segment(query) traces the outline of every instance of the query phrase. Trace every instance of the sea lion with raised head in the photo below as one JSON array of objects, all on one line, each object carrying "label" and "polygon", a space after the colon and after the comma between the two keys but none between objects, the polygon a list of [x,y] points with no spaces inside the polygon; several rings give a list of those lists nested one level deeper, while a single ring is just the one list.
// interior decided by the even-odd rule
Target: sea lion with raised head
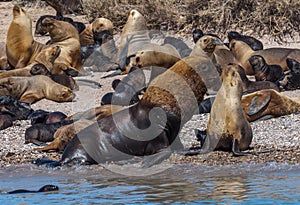
[{"label": "sea lion with raised head", "polygon": [[7,59],[10,65],[14,68],[23,68],[32,62],[36,56],[45,46],[45,45],[35,41],[32,34],[32,23],[31,18],[27,12],[22,8],[17,5],[13,6],[13,19],[9,27],[7,32],[6,45],[6,51]]},{"label": "sea lion with raised head", "polygon": [[262,42],[255,38],[251,36],[245,35],[243,35],[235,31],[230,31],[227,36],[229,41],[229,42],[234,39],[237,40],[238,40],[242,41],[246,43],[255,51],[259,50],[263,50],[263,46]]},{"label": "sea lion with raised head", "polygon": [[56,83],[48,77],[43,75],[35,75],[37,76],[23,77],[9,77],[0,79],[0,96],[8,95],[13,97],[23,102],[33,103],[40,100],[44,98],[58,102],[68,102],[72,101],[75,96],[72,91],[72,90],[60,84]]},{"label": "sea lion with raised head", "polygon": [[249,61],[253,69],[256,81],[270,81],[274,83],[283,78],[284,74],[283,69],[278,65],[268,65],[263,57],[259,55],[252,55],[249,59]]},{"label": "sea lion with raised head", "polygon": [[283,48],[279,47],[269,48],[262,50],[255,51],[251,49],[251,47],[244,42],[242,41],[236,40],[232,40],[230,43],[230,48],[232,52],[237,60],[237,61],[245,70],[247,75],[253,75],[255,74],[253,69],[250,63],[249,62],[249,58],[254,55],[258,55],[262,56],[265,60],[267,64],[272,65],[279,65],[283,70],[284,71],[288,71],[289,69],[286,63],[286,59],[288,58],[292,58],[298,61],[300,61],[300,49],[292,48]]},{"label": "sea lion with raised head", "polygon": [[49,32],[51,39],[51,45],[56,46],[60,46],[61,50],[60,54],[56,60],[53,67],[50,71],[51,73],[56,74],[62,73],[65,70],[70,69],[74,69],[78,71],[83,71],[82,64],[80,53],[80,48],[79,35],[77,31],[70,23],[56,20],[51,18],[45,18],[42,22],[43,26],[45,26],[47,32]]}]

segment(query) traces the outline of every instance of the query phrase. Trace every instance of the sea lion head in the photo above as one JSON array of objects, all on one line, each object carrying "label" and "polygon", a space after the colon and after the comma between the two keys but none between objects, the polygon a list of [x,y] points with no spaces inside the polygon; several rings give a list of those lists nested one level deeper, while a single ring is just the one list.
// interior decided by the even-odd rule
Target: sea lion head
[{"label": "sea lion head", "polygon": [[224,86],[231,91],[229,92],[232,93],[234,92],[238,94],[236,95],[241,97],[243,92],[242,81],[238,71],[238,65],[236,64],[230,64],[228,65],[223,67],[221,77],[222,83],[223,81],[222,85],[226,85]]},{"label": "sea lion head", "polygon": [[262,56],[258,55],[255,55],[251,56],[248,60],[251,65],[252,66],[254,71],[256,72],[260,71],[263,67],[264,66],[266,65],[265,59]]},{"label": "sea lion head", "polygon": [[[48,89],[51,89],[49,99],[53,100],[57,102],[68,102],[72,101],[75,97],[75,95],[70,88],[66,87],[57,83],[51,88]],[[51,95],[51,99],[50,97]]]},{"label": "sea lion head", "polygon": [[22,8],[18,5],[14,5],[13,10],[13,16],[14,18],[26,16],[28,18],[29,16],[27,12]]},{"label": "sea lion head", "polygon": [[48,70],[44,64],[39,63],[34,65],[33,65],[30,70],[30,74],[33,75],[44,75],[49,76],[51,74],[49,70],[48,72]]},{"label": "sea lion head", "polygon": [[193,39],[194,43],[198,43],[197,42],[200,38],[204,36],[204,35],[203,31],[199,29],[195,29],[192,34],[193,35]]},{"label": "sea lion head", "polygon": [[291,58],[287,58],[286,61],[286,63],[288,67],[292,72],[292,73],[296,74],[300,74],[300,63],[297,61]]},{"label": "sea lion head", "polygon": [[201,55],[205,54],[210,57],[213,53],[217,44],[216,38],[212,36],[208,35],[205,35],[199,39],[195,45],[193,50],[191,54],[192,55]]},{"label": "sea lion head", "polygon": [[229,34],[227,35],[229,42],[234,39],[240,38],[241,36],[242,35],[235,31],[231,31],[227,33]]},{"label": "sea lion head", "polygon": [[141,13],[134,9],[132,10],[131,10],[127,19],[127,21],[124,28],[123,29],[123,34],[124,32],[128,34],[134,32],[147,30],[147,26],[146,21],[144,17]]},{"label": "sea lion head", "polygon": [[92,31],[94,35],[96,35],[100,32],[105,30],[109,31],[110,34],[113,35],[113,24],[109,19],[103,18],[99,18],[95,19],[92,23]]},{"label": "sea lion head", "polygon": [[[44,49],[39,53],[35,59],[38,63],[40,63],[44,64],[47,68],[49,70],[51,69],[55,61],[60,54],[61,52],[61,47],[59,46],[50,46]],[[52,66],[51,67],[47,67],[50,66]]]}]

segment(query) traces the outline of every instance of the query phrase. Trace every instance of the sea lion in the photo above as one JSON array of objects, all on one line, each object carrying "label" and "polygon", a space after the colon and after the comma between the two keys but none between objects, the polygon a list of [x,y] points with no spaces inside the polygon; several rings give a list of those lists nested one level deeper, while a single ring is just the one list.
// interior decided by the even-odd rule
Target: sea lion
[{"label": "sea lion", "polygon": [[0,130],[2,130],[12,126],[13,124],[12,115],[9,113],[3,112],[5,113],[0,112]]},{"label": "sea lion", "polygon": [[60,46],[61,50],[60,54],[56,60],[53,67],[50,72],[54,74],[58,74],[63,72],[63,70],[72,69],[79,71],[83,71],[82,64],[80,53],[80,48],[79,35],[76,29],[70,24],[66,22],[60,21],[50,18],[45,18],[42,22],[43,26],[45,26],[47,32],[49,32],[51,39],[51,45],[56,46]]},{"label": "sea lion", "polygon": [[189,56],[192,50],[182,39],[177,38],[169,36],[167,36],[164,40],[164,41],[163,45],[168,44],[169,44],[175,47],[179,53],[182,59],[183,58]]},{"label": "sea lion", "polygon": [[73,138],[75,134],[87,127],[95,122],[95,120],[99,120],[112,114],[122,110],[124,108],[120,106],[101,106],[99,107],[93,108],[86,111],[75,116],[71,116],[67,119],[77,120],[74,123],[60,127],[54,134],[54,140],[48,145],[42,148],[38,148],[37,150],[45,151],[54,150],[59,151],[59,152],[63,151],[68,142]]},{"label": "sea lion", "polygon": [[195,44],[196,44],[199,39],[204,36],[207,35],[214,37],[218,39],[220,39],[220,37],[215,34],[209,33],[205,33],[200,29],[194,29],[192,33],[193,37],[193,40]]},{"label": "sea lion", "polygon": [[33,111],[28,117],[28,121],[29,119],[31,121],[31,125],[38,124],[38,123],[49,124],[60,122],[66,118],[67,116],[63,113],[58,111],[50,112],[42,110],[39,110],[41,109]]},{"label": "sea lion", "polygon": [[124,68],[126,64],[126,61],[130,60],[131,56],[136,54],[140,49],[142,45],[150,43],[150,39],[148,30],[144,16],[139,12],[136,10],[131,10],[128,17],[125,25],[122,30],[121,38],[120,43],[118,48],[117,61],[116,61],[120,66],[121,69],[125,69]]},{"label": "sea lion", "polygon": [[[114,114],[104,118],[77,133],[67,145],[59,162],[53,162],[52,165],[78,164],[92,164],[104,162],[128,159],[134,156],[146,156],[143,166],[148,167],[156,163],[158,163],[170,154],[170,150],[182,148],[182,144],[176,138],[181,128],[192,116],[194,110],[202,100],[207,90],[206,86],[202,79],[203,71],[212,69],[214,66],[208,57],[195,56],[193,57],[188,57],[179,61],[172,67],[152,81],[146,91],[141,100],[136,104]],[[40,163],[40,160],[36,160],[35,163]],[[192,67],[195,63],[197,67]],[[175,140],[178,144],[174,145]]]},{"label": "sea lion", "polygon": [[283,70],[284,71],[288,71],[289,69],[286,63],[286,59],[288,58],[292,58],[298,61],[300,61],[300,49],[292,48],[281,48],[277,47],[256,51],[252,50],[251,47],[242,41],[236,40],[232,40],[230,43],[230,48],[235,57],[240,65],[245,69],[247,75],[253,75],[255,74],[253,69],[248,60],[251,56],[255,55],[259,55],[263,57],[268,65],[279,65]]},{"label": "sea lion", "polygon": [[13,97],[23,102],[33,103],[44,98],[58,102],[67,102],[71,101],[75,96],[72,91],[68,88],[64,86],[54,82],[53,80],[46,76],[40,75],[28,77],[9,77],[0,79],[0,96],[8,95]]},{"label": "sea lion", "polygon": [[289,98],[272,89],[267,89],[248,94],[243,96],[242,101],[242,105],[248,121],[251,122],[262,118],[266,116],[273,117],[277,117],[290,114],[295,113],[300,111],[300,104],[298,98]]},{"label": "sea lion", "polygon": [[20,189],[8,192],[8,194],[13,194],[28,193],[33,193],[46,192],[57,191],[59,190],[58,186],[52,185],[46,185],[42,187],[39,190],[35,191],[28,190],[22,189]]},{"label": "sea lion", "polygon": [[45,0],[48,4],[56,10],[56,16],[64,16],[62,15],[67,14],[72,13],[70,14],[77,13],[81,13],[83,9],[82,4],[83,3],[82,0]]},{"label": "sea lion", "polygon": [[233,39],[242,41],[246,43],[255,51],[259,50],[263,50],[263,43],[257,39],[251,36],[245,35],[243,35],[235,31],[230,31],[227,36],[230,43]]},{"label": "sea lion", "polygon": [[8,113],[11,115],[13,120],[26,120],[28,117],[33,111],[33,109],[31,108],[29,103],[21,102],[10,96],[0,96],[0,112],[4,113]]},{"label": "sea lion", "polygon": [[274,82],[274,83],[283,78],[284,73],[282,68],[278,65],[268,65],[263,57],[259,55],[252,55],[249,59],[249,61],[253,69],[256,81],[269,81]]},{"label": "sea lion", "polygon": [[103,18],[96,18],[93,22],[86,27],[80,34],[80,42],[81,46],[91,45],[95,44],[94,37],[95,36],[99,34],[99,32],[106,30],[113,36],[113,24],[109,19]]},{"label": "sea lion", "polygon": [[[79,86],[77,85],[75,80],[69,75],[65,73],[69,70],[64,71],[62,74],[52,74],[44,65],[39,63],[32,66],[29,71],[31,75],[44,75],[49,77],[55,82],[65,86],[71,89],[72,90],[79,90]],[[1,73],[0,75],[1,77]]]},{"label": "sea lion", "polygon": [[33,68],[31,67],[40,66],[38,65],[45,67],[45,69],[49,70],[53,68],[54,62],[57,58],[59,56],[60,52],[61,51],[60,46],[50,46],[39,52],[33,62],[26,66],[27,67],[16,69],[10,70],[3,72],[0,73],[0,79],[8,77],[17,76],[30,76],[33,74],[29,71]]},{"label": "sea lion", "polygon": [[205,138],[204,143],[202,148],[205,152],[213,150],[217,150],[232,151],[236,155],[243,155],[242,151],[247,150],[252,141],[253,135],[251,127],[244,113],[241,100],[243,91],[242,86],[242,82],[237,70],[234,66],[229,65],[223,68],[221,77],[222,81],[222,85],[217,94],[211,110],[206,132],[207,137]]},{"label": "sea lion", "polygon": [[13,6],[13,19],[11,23],[7,32],[6,45],[6,49],[7,59],[10,65],[14,68],[22,68],[26,66],[32,62],[36,56],[44,47],[46,46],[34,40],[32,34],[32,25],[31,18],[27,12],[22,8],[17,5]]},{"label": "sea lion", "polygon": [[293,59],[289,58],[287,58],[286,61],[288,68],[289,66],[290,72],[287,72],[284,76],[278,83],[282,91],[283,90],[291,90],[300,89],[300,63],[297,61]]}]

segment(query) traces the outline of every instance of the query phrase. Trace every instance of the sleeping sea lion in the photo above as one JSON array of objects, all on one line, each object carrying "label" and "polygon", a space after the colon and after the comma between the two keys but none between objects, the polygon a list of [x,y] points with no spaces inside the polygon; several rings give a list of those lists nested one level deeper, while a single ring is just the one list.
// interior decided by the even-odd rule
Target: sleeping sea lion
[{"label": "sleeping sea lion", "polygon": [[80,48],[79,35],[75,28],[70,24],[66,22],[60,21],[50,18],[46,18],[41,22],[45,27],[47,32],[49,32],[51,39],[51,45],[56,46],[60,46],[61,52],[54,64],[53,68],[49,71],[54,74],[58,74],[63,72],[63,70],[72,69],[79,71],[83,71],[82,64],[80,53]]},{"label": "sleeping sea lion", "polygon": [[9,77],[0,79],[0,96],[7,95],[11,96],[23,102],[33,103],[44,98],[58,102],[67,102],[71,101],[75,96],[72,91],[68,88],[64,86],[54,82],[53,80],[46,76],[40,75],[28,77]]},{"label": "sleeping sea lion", "polygon": [[227,36],[230,43],[232,39],[233,41],[233,39],[242,41],[246,43],[255,51],[259,50],[263,50],[263,46],[262,42],[255,38],[251,36],[245,35],[243,35],[235,31],[230,31]]},{"label": "sleeping sea lion", "polygon": [[36,55],[46,46],[34,40],[32,34],[32,23],[31,18],[27,12],[22,8],[17,5],[13,6],[13,19],[11,23],[7,32],[6,45],[6,49],[7,59],[10,65],[14,68],[23,68],[35,60]]},{"label": "sleeping sea lion", "polygon": [[254,75],[254,71],[248,60],[251,56],[255,55],[259,55],[263,57],[268,65],[279,65],[283,70],[284,71],[288,71],[289,69],[286,63],[286,59],[288,58],[292,58],[298,61],[300,61],[300,49],[292,48],[278,48],[280,47],[270,48],[266,49],[257,51],[252,50],[251,47],[242,41],[234,40],[233,39],[230,43],[230,48],[235,57],[240,65],[245,69],[247,75]]},{"label": "sleeping sea lion", "polygon": [[278,65],[268,65],[263,57],[259,55],[252,55],[249,59],[249,61],[253,69],[256,81],[269,81],[274,82],[274,83],[283,78],[284,73],[282,68]]},{"label": "sleeping sea lion", "polygon": [[252,140],[253,136],[251,127],[244,113],[241,100],[243,91],[242,86],[242,82],[237,70],[231,65],[229,65],[223,68],[221,77],[222,81],[222,85],[217,94],[211,110],[206,132],[206,137],[202,148],[200,148],[206,152],[208,151],[217,150],[232,151],[236,155],[243,155],[242,151],[247,150]]},{"label": "sleeping sea lion", "polygon": [[300,89],[300,63],[297,61],[293,59],[289,58],[287,58],[286,61],[288,68],[289,66],[290,72],[287,72],[284,76],[278,83],[282,91],[283,90],[291,90]]}]

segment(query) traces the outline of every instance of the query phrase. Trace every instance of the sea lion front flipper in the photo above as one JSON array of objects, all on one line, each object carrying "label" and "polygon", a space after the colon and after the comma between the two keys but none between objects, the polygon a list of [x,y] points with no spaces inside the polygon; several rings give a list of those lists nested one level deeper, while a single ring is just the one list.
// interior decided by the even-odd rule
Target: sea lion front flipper
[{"label": "sea lion front flipper", "polygon": [[170,148],[167,148],[157,153],[152,155],[144,156],[142,163],[142,168],[148,168],[152,166],[160,163],[164,160],[170,157],[171,153],[172,153]]},{"label": "sea lion front flipper", "polygon": [[263,95],[258,95],[254,96],[249,107],[249,109],[247,113],[250,116],[257,114],[260,111],[267,106],[271,99],[271,93],[269,92]]}]

